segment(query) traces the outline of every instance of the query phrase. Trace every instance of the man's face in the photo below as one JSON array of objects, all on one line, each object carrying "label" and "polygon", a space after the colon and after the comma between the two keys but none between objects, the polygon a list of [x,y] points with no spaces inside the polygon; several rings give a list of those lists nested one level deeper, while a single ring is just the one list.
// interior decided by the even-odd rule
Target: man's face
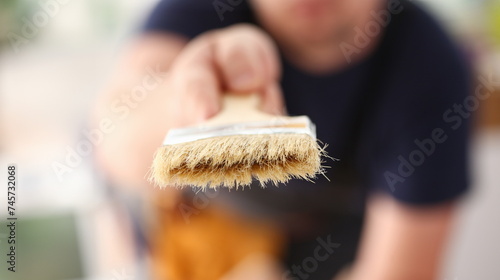
[{"label": "man's face", "polygon": [[386,0],[251,0],[261,24],[276,37],[287,42],[293,43],[298,41],[314,43],[332,39],[332,36],[341,36],[352,29],[360,22],[370,16],[370,11],[379,8],[381,3]]}]

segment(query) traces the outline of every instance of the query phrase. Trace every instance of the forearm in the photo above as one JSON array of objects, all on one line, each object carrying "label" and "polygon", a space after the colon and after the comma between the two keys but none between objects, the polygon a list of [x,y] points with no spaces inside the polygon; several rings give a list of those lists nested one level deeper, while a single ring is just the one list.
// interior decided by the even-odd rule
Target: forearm
[{"label": "forearm", "polygon": [[182,49],[186,43],[182,38],[164,34],[150,34],[139,38],[127,51],[118,68],[107,90],[99,98],[91,117],[94,128],[99,128],[102,122],[112,123],[104,134],[103,141],[96,148],[96,156],[98,163],[114,181],[129,185],[141,186],[146,182],[145,178],[152,160],[152,156],[156,148],[160,145],[169,125],[166,115],[161,113],[166,111],[167,96],[162,90],[166,78],[165,74],[175,58]]},{"label": "forearm", "polygon": [[370,200],[368,208],[364,235],[357,261],[353,269],[352,280],[359,280],[432,280],[438,277],[442,257],[452,223],[455,205],[451,202],[444,205],[417,208],[403,205],[388,197],[377,197]]}]

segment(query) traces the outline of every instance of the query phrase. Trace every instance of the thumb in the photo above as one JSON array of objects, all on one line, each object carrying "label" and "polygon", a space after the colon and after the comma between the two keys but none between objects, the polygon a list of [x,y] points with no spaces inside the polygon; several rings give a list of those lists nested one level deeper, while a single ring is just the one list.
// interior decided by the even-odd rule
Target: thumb
[{"label": "thumb", "polygon": [[228,90],[234,92],[244,92],[259,91],[267,87],[269,83],[274,82],[279,79],[280,73],[279,62],[276,47],[268,36],[255,28],[251,28],[246,26],[233,27],[218,33],[215,51],[214,61],[221,73],[223,86]]},{"label": "thumb", "polygon": [[262,55],[260,53],[260,49],[254,45],[246,43],[242,40],[236,40],[236,38],[227,38],[216,48],[216,60],[223,78],[223,85],[229,90],[235,92],[244,92],[256,90],[263,87],[267,81],[266,76],[268,72],[267,65],[263,63]]}]

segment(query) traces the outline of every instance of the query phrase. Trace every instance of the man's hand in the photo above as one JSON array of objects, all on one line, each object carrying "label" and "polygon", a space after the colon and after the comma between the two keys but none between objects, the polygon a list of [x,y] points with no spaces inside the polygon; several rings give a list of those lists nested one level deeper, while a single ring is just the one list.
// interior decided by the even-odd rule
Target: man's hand
[{"label": "man's hand", "polygon": [[280,69],[277,51],[272,40],[261,29],[248,25],[238,25],[227,28],[208,32],[189,42],[184,38],[172,34],[154,33],[145,35],[131,48],[111,89],[100,98],[93,116],[95,127],[103,119],[110,115],[109,107],[124,95],[129,95],[133,88],[145,77],[145,69],[159,69],[169,73],[163,81],[125,116],[115,123],[116,127],[96,150],[99,164],[113,180],[123,185],[140,186],[148,185],[144,177],[150,167],[154,152],[160,146],[167,131],[171,128],[196,124],[214,115],[220,110],[222,95],[228,91],[235,94],[256,93],[261,95],[261,110],[273,114],[282,114],[284,110],[283,100],[279,86]]},{"label": "man's hand", "polygon": [[249,25],[238,25],[226,29],[209,32],[192,41],[175,60],[171,68],[165,94],[169,95],[167,109],[170,118],[176,121],[174,126],[184,126],[202,121],[214,115],[220,110],[222,93],[229,92],[237,94],[252,93],[261,94],[261,110],[273,114],[282,114],[284,110],[282,95],[278,83],[280,75],[280,70],[277,52],[272,40],[263,32],[256,28]]}]

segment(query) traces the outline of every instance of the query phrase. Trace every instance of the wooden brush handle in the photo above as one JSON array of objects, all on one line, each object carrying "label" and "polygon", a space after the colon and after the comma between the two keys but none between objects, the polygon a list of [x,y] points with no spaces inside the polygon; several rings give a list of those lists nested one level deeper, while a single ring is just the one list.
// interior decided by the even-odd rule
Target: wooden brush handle
[{"label": "wooden brush handle", "polygon": [[222,110],[217,115],[203,123],[205,125],[218,125],[236,123],[240,122],[261,121],[273,120],[277,116],[265,113],[259,110],[261,99],[259,94],[238,95],[232,94],[224,94],[223,99]]}]

